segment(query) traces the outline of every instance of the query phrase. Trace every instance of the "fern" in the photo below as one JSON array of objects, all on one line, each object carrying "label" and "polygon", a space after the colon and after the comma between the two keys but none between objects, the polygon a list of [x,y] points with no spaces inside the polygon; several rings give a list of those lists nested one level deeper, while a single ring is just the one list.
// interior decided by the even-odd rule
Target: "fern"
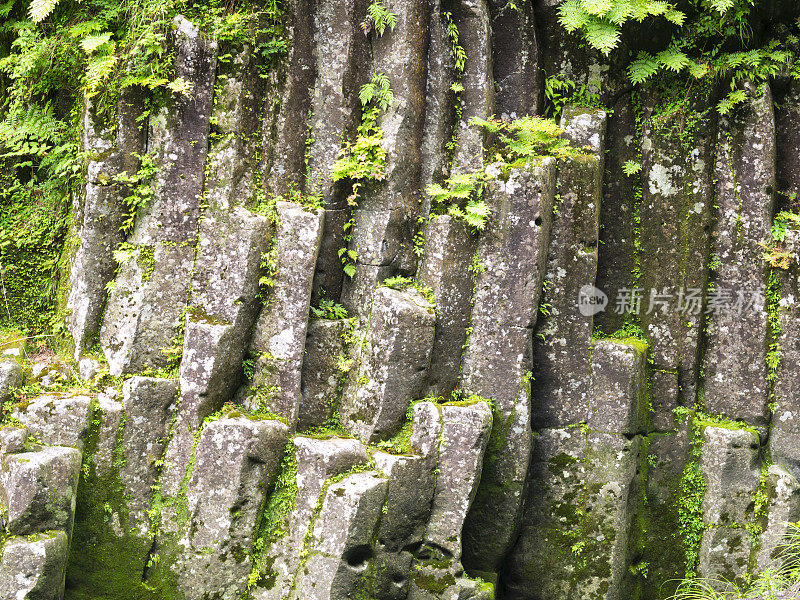
[{"label": "fern", "polygon": [[58,0],[32,0],[29,8],[28,15],[33,22],[38,24],[48,17],[53,11],[58,3]]},{"label": "fern", "polygon": [[631,82],[635,84],[642,83],[659,71],[659,61],[647,52],[641,51],[636,60],[632,61],[628,67],[628,76]]},{"label": "fern", "polygon": [[112,34],[109,32],[98,34],[99,35],[90,35],[84,38],[81,42],[81,46],[86,54],[90,55],[109,42],[111,39]]},{"label": "fern", "polygon": [[632,160],[628,160],[623,164],[622,169],[626,176],[632,176],[641,172],[642,168],[642,164],[640,162]]},{"label": "fern", "polygon": [[385,7],[381,0],[372,0],[367,10],[367,16],[361,24],[362,29],[366,35],[372,30],[376,31],[379,37],[383,36],[387,27],[393,32],[397,24],[397,15]]},{"label": "fern", "polygon": [[365,84],[360,88],[359,97],[361,104],[365,106],[374,101],[377,106],[382,110],[386,110],[394,101],[394,95],[388,77],[383,73],[375,73],[369,83]]}]

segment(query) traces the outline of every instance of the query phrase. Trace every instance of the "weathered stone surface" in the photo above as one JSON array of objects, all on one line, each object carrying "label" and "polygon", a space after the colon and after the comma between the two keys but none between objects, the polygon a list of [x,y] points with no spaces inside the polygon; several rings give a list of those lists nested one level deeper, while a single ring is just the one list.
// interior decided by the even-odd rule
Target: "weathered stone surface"
[{"label": "weathered stone surface", "polygon": [[373,538],[380,519],[387,489],[387,481],[374,472],[366,472],[352,475],[328,487],[318,516],[315,521],[307,548],[311,556],[298,575],[296,598],[315,600],[331,600],[348,597],[357,591],[368,567],[372,552]]},{"label": "weathered stone surface", "polygon": [[0,598],[11,600],[61,600],[64,589],[64,577],[68,548],[68,537],[63,531],[36,534],[31,536],[11,538],[6,541],[0,560]]},{"label": "weathered stone surface", "polygon": [[701,577],[709,579],[723,579],[733,582],[740,582],[747,571],[750,557],[750,534],[746,529],[740,528],[717,527],[708,529],[703,534],[699,554],[699,563],[698,572]]},{"label": "weathered stone surface", "polygon": [[487,0],[462,0],[453,7],[453,20],[459,33],[459,43],[463,48],[467,57],[461,82],[464,89],[460,94],[462,105],[461,118],[457,124],[457,145],[453,160],[453,172],[464,173],[483,166],[483,131],[470,125],[469,120],[473,117],[486,118],[495,113],[495,97],[492,52],[491,22]]},{"label": "weathered stone surface", "polygon": [[147,512],[150,507],[153,486],[156,482],[158,474],[156,463],[162,456],[172,414],[178,399],[179,387],[177,380],[139,377],[134,377],[123,383],[123,404],[126,417],[125,426],[122,433],[122,447],[126,463],[120,467],[119,476],[125,490],[129,515],[128,527],[137,529],[141,535],[146,534],[148,525]]},{"label": "weathered stone surface", "polygon": [[234,327],[241,346],[240,354],[244,352],[256,314],[256,300],[261,272],[260,265],[262,253],[266,252],[271,234],[271,225],[266,217],[253,214],[240,206],[229,212],[219,211],[204,218],[200,225],[198,247],[192,282],[191,301],[193,307],[216,319],[231,323]]},{"label": "weathered stone surface", "polygon": [[86,396],[73,396],[48,395],[35,398],[25,405],[18,405],[12,414],[14,418],[21,422],[31,433],[36,441],[44,444],[66,446],[82,449],[89,425],[91,414],[91,399]]},{"label": "weathered stone surface", "polygon": [[635,270],[635,209],[639,179],[624,174],[623,167],[626,161],[639,161],[640,146],[638,141],[636,117],[630,95],[625,93],[614,103],[608,119],[606,142],[607,149],[603,182],[603,193],[600,219],[603,225],[600,232],[596,286],[609,296],[610,302],[608,307],[594,316],[594,322],[604,333],[610,334],[618,330],[624,323],[626,316],[614,310],[615,299],[620,289],[634,287],[633,274]]},{"label": "weathered stone surface", "polygon": [[314,51],[314,20],[316,4],[313,0],[290,0],[282,4],[282,20],[289,49],[288,56],[280,62],[277,68],[270,70],[266,88],[270,94],[266,102],[267,113],[264,118],[262,134],[264,186],[267,193],[277,196],[283,195],[293,189],[300,189],[303,183],[305,144],[309,134],[307,121],[311,107],[310,88],[314,85],[316,70]]},{"label": "weathered stone surface", "polygon": [[115,178],[125,171],[131,176],[138,167],[138,159],[133,155],[144,151],[146,129],[136,121],[143,109],[142,92],[129,88],[122,91],[118,106],[119,118],[116,138],[99,121],[90,100],[84,102],[82,142],[90,157],[87,168],[81,211],[76,214],[76,227],[80,241],[70,266],[71,285],[66,304],[71,311],[65,321],[74,341],[76,358],[93,344],[99,331],[107,294],[106,285],[113,280],[117,266],[113,256],[114,248],[125,239],[122,228],[127,210],[123,199],[131,191],[115,182]]},{"label": "weathered stone surface", "polygon": [[509,0],[488,0],[491,19],[493,76],[496,83],[496,104],[495,111],[502,119],[514,119],[527,115],[534,115],[538,113],[539,96],[542,72],[539,68],[537,38],[533,1],[517,5]]},{"label": "weathered stone surface", "polygon": [[647,393],[646,346],[635,343],[628,343],[607,339],[594,342],[591,354],[591,390],[588,401],[588,424],[592,429],[603,432],[630,435],[641,433],[645,430],[648,416]]},{"label": "weathered stone surface", "polygon": [[752,431],[719,427],[706,427],[703,432],[704,443],[700,466],[701,472],[707,483],[703,503],[703,517],[706,524],[714,526],[731,526],[748,522],[753,517],[754,501],[754,494],[758,485],[760,469],[758,454],[758,436]]},{"label": "weathered stone surface", "polygon": [[581,290],[594,284],[597,266],[603,147],[606,119],[606,112],[568,107],[564,110],[561,127],[565,129],[564,137],[574,146],[592,148],[590,153],[563,161],[559,166],[558,183],[560,197],[553,219],[552,232],[547,261],[545,289],[541,303],[548,308],[538,319],[534,341],[533,374],[537,384],[532,389],[533,425],[535,429],[560,427],[586,420],[589,397],[590,369],[589,361],[591,340],[593,333],[593,319],[591,314],[583,315],[577,303]]},{"label": "weathered stone surface", "polygon": [[[542,430],[536,438],[531,468],[531,480],[521,534],[507,562],[503,576],[507,597],[528,599],[601,597],[621,600],[630,597],[629,578],[629,538],[636,506],[636,478],[641,438],[628,439],[624,436],[592,432],[585,433],[579,428]],[[581,542],[580,556],[574,554],[574,544]]]},{"label": "weathered stone surface", "polygon": [[303,547],[303,541],[313,522],[313,516],[326,480],[343,473],[356,466],[367,462],[366,448],[358,440],[337,438],[317,439],[298,436],[293,439],[297,469],[296,481],[297,491],[294,508],[281,529],[288,532],[266,552],[271,563],[271,576],[275,583],[268,589],[259,590],[259,598],[277,600],[284,597],[291,591]]},{"label": "weathered stone surface", "polygon": [[457,564],[461,554],[461,532],[470,506],[475,496],[480,479],[484,455],[492,429],[492,413],[485,401],[467,405],[441,405],[442,429],[438,451],[437,466],[438,471],[431,513],[425,533],[425,543],[444,553],[447,560]]},{"label": "weathered stone surface", "polygon": [[342,291],[344,272],[339,250],[347,245],[345,238],[345,227],[352,215],[352,209],[347,208],[339,209],[325,209],[324,226],[314,275],[311,302],[313,306],[318,306],[322,300],[339,301]]},{"label": "weathered stone surface", "polygon": [[439,395],[447,397],[458,385],[463,347],[467,337],[467,329],[474,282],[474,276],[470,269],[476,248],[475,238],[465,223],[458,221],[446,214],[432,218],[427,227],[424,256],[418,275],[420,282],[431,289],[436,299],[437,314],[434,341],[427,383],[428,395]]},{"label": "weathered stone surface", "polygon": [[586,474],[584,459],[586,437],[579,428],[541,430],[535,437],[530,468],[529,489],[519,537],[504,565],[503,580],[507,596],[514,599],[523,598],[568,598],[576,572],[576,565],[570,549],[580,535],[581,519],[579,511]]},{"label": "weathered stone surface", "polygon": [[92,415],[93,426],[96,430],[97,441],[92,460],[94,466],[100,476],[107,475],[113,472],[115,467],[115,453],[117,449],[118,438],[123,421],[123,406],[121,402],[108,396],[104,392],[97,396],[97,402]]},{"label": "weathered stone surface", "polygon": [[323,425],[333,414],[340,385],[345,374],[341,369],[341,361],[347,360],[347,336],[351,326],[350,322],[344,319],[332,320],[318,318],[309,321],[303,361],[301,384],[302,401],[299,408],[297,429],[302,431],[311,427]]},{"label": "weathered stone surface", "polygon": [[189,297],[191,275],[195,254],[194,247],[184,244],[159,243],[152,246],[145,245],[135,246],[129,251],[118,256],[123,262],[110,294],[100,334],[100,343],[112,374],[132,373],[147,368],[160,368],[166,365],[168,360],[162,349],[170,346],[179,329],[181,316]]},{"label": "weathered stone surface", "polygon": [[186,599],[203,599],[211,591],[225,599],[239,598],[243,592],[251,566],[249,559],[257,517],[266,493],[276,478],[289,427],[277,420],[251,420],[242,416],[210,422],[202,431],[196,450],[196,463],[187,487],[187,499],[189,515],[188,531],[184,533],[188,548],[180,553],[176,567],[179,586]]},{"label": "weathered stone surface", "polygon": [[357,99],[357,66],[366,60],[366,39],[359,26],[366,14],[364,1],[342,2],[334,0],[322,0],[317,2],[316,11],[313,15],[316,77],[310,101],[312,142],[308,150],[308,174],[305,186],[307,193],[321,196],[326,205],[341,208],[342,197],[337,186],[331,180],[330,171],[339,154],[343,138],[354,134],[359,114],[360,105]]},{"label": "weathered stone surface", "polygon": [[23,451],[29,434],[27,428],[10,426],[2,426],[0,429],[0,461],[3,454],[10,454]]},{"label": "weathered stone surface", "polygon": [[530,385],[528,374],[531,368],[532,330],[537,314],[548,248],[554,192],[555,163],[547,158],[541,165],[510,173],[508,181],[493,181],[484,194],[492,212],[487,229],[479,241],[477,255],[485,270],[478,274],[471,323],[472,329],[463,361],[461,382],[465,392],[495,400],[497,410],[489,457],[484,467],[480,488],[464,528],[464,564],[467,569],[488,572],[496,571],[515,534],[518,522],[531,446]]},{"label": "weathered stone surface", "polygon": [[784,209],[788,208],[786,201],[792,193],[800,194],[800,134],[796,126],[797,120],[800,115],[800,84],[792,81],[783,90],[779,87],[775,90],[776,102],[775,114],[776,126],[776,144],[777,166],[776,174],[777,184],[777,191],[785,196],[779,208]]},{"label": "weathered stone surface", "polygon": [[[757,425],[766,424],[768,409],[766,366],[767,336],[767,316],[763,301],[765,278],[761,244],[770,242],[775,178],[775,134],[772,96],[767,86],[763,94],[756,96],[752,87],[747,84],[747,104],[733,117],[720,119],[716,168],[718,219],[713,248],[721,263],[713,278],[716,292],[730,294],[729,305],[711,313],[707,331],[709,343],[705,356],[705,406],[708,411]],[[743,305],[739,311],[734,303],[743,299]]]},{"label": "weathered stone surface", "polygon": [[[446,178],[449,171],[449,161],[452,154],[448,147],[453,135],[455,123],[455,112],[451,109],[455,101],[455,93],[451,87],[456,80],[455,61],[448,29],[447,7],[443,7],[441,0],[429,0],[430,13],[428,27],[427,73],[425,99],[425,116],[421,152],[421,188],[425,189],[431,183],[440,183]],[[424,219],[430,215],[431,198],[426,193],[422,197],[421,214]]]},{"label": "weathered stone surface", "polygon": [[143,208],[130,240],[134,244],[141,245],[164,241],[180,244],[194,240],[200,211],[200,202],[208,144],[209,120],[212,108],[217,50],[216,42],[210,40],[183,16],[179,15],[173,19],[175,51],[175,78],[181,78],[192,87],[187,95],[175,94],[162,111],[151,119],[147,150],[155,153],[155,162],[158,167],[152,204]]},{"label": "weathered stone surface", "polygon": [[761,571],[776,564],[787,541],[787,535],[790,531],[790,523],[796,523],[800,517],[800,486],[796,478],[788,471],[777,465],[770,465],[768,469],[765,490],[769,500],[766,510],[764,529],[760,536],[760,545],[756,553],[756,570]]},{"label": "weathered stone surface", "polygon": [[13,360],[0,360],[0,403],[8,400],[16,389],[22,386],[24,375],[23,369],[19,363]]},{"label": "weathered stone surface", "polygon": [[663,432],[671,431],[676,428],[675,409],[679,406],[680,392],[677,373],[663,370],[653,370],[650,375],[650,400],[652,411],[650,427],[652,431]]},{"label": "weathered stone surface", "polygon": [[28,535],[50,530],[63,530],[71,533],[81,461],[81,453],[73,448],[53,446],[34,452],[13,454],[4,457],[0,474],[0,501],[6,510],[6,529],[12,535]]},{"label": "weathered stone surface", "polygon": [[347,375],[340,408],[340,417],[345,428],[365,440],[373,441],[391,437],[399,431],[410,402],[423,394],[433,344],[435,317],[433,307],[420,293],[411,289],[403,291],[382,287],[375,292],[363,343],[355,345],[355,365]]},{"label": "weathered stone surface", "polygon": [[[657,368],[677,370],[681,386],[681,405],[694,407],[699,360],[699,338],[703,323],[704,297],[708,275],[711,215],[713,200],[715,111],[709,94],[689,93],[679,118],[692,120],[692,127],[677,126],[678,112],[666,112],[661,103],[669,105],[674,102],[673,96],[648,98],[642,142],[642,198],[640,206],[640,277],[638,287],[642,289],[641,325],[653,352],[653,362]],[[671,92],[683,96],[682,89]]]},{"label": "weathered stone surface", "polygon": [[301,399],[301,374],[313,278],[323,227],[324,213],[314,213],[296,204],[278,202],[278,228],[276,234],[276,269],[272,290],[258,318],[250,350],[256,355],[256,371],[247,403],[253,408],[263,407],[287,419],[292,427],[296,425]]},{"label": "weathered stone surface", "polygon": [[190,458],[194,438],[204,419],[222,407],[223,403],[231,398],[239,381],[235,350],[237,342],[232,325],[211,321],[201,316],[190,314],[186,319],[183,356],[180,369],[180,397],[172,430],[173,434],[165,453],[164,470],[161,480],[163,496],[167,498],[176,496]]}]

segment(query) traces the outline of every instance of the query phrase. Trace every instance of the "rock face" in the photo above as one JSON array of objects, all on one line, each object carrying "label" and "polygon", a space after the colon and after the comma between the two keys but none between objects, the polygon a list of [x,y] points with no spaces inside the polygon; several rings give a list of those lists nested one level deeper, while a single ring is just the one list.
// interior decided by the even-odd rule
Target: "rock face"
[{"label": "rock face", "polygon": [[0,402],[4,402],[11,398],[12,393],[17,389],[22,386],[24,374],[22,367],[15,361],[7,360],[0,362]]},{"label": "rock face", "polygon": [[[555,0],[284,0],[203,19],[220,26],[208,31],[167,7],[163,57],[171,74],[153,90],[116,83],[74,103],[85,167],[76,177],[58,279],[40,283],[60,296],[54,333],[8,329],[1,299],[0,371],[0,600],[115,598],[166,600],[665,600],[686,574],[746,583],[780,559],[782,545],[800,516],[800,135],[800,85],[778,68],[766,83],[736,79],[731,110],[725,110],[731,74],[715,68],[715,83],[667,67],[635,86],[628,80],[630,58],[665,49],[674,29],[628,22],[616,50],[605,56],[560,24],[578,5]],[[797,9],[786,0],[752,8],[748,27],[792,43]],[[330,172],[340,158],[351,159],[366,172],[334,183]],[[454,188],[449,201],[427,191],[430,184]],[[472,119],[504,119],[500,135]],[[2,259],[3,291],[10,271],[25,267]],[[53,106],[65,112],[71,91],[65,89]],[[114,124],[99,103],[114,97]],[[754,41],[740,38],[746,67]],[[527,153],[516,134],[538,148]]]}]

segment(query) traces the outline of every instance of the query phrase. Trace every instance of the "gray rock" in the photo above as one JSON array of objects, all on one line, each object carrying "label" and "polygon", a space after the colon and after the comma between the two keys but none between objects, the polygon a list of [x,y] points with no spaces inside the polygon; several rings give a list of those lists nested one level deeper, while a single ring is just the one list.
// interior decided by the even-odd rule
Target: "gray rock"
[{"label": "gray rock", "polygon": [[483,166],[483,131],[468,124],[472,117],[486,118],[495,113],[495,97],[492,50],[491,22],[487,0],[464,0],[453,7],[453,20],[459,33],[459,42],[468,57],[461,80],[464,90],[461,94],[462,107],[461,118],[457,124],[457,145],[453,159],[453,172],[464,173]]},{"label": "gray rock", "polygon": [[147,368],[160,368],[166,366],[168,359],[163,350],[171,346],[179,332],[181,318],[189,297],[191,276],[196,250],[190,245],[157,242],[154,246],[146,245],[135,246],[124,256],[118,255],[123,261],[111,292],[100,332],[100,343],[112,374],[134,373]]},{"label": "gray rock", "polygon": [[789,523],[796,523],[800,517],[800,486],[797,480],[791,473],[777,465],[769,465],[766,481],[766,493],[769,500],[766,509],[766,517],[763,531],[759,537],[761,542],[756,552],[755,563],[757,571],[762,571],[770,567],[774,567],[780,560],[782,551],[787,541],[787,535],[791,530]]},{"label": "gray rock", "polygon": [[344,275],[342,262],[338,251],[347,246],[345,226],[349,221],[353,211],[349,207],[339,209],[325,209],[324,226],[312,287],[312,305],[318,306],[322,300],[338,301],[341,295]]},{"label": "gray rock", "polygon": [[674,411],[679,405],[679,385],[677,373],[661,370],[652,370],[650,377],[650,388],[651,403],[653,412],[650,425],[652,430],[658,432],[674,431],[677,425]]},{"label": "gray rock", "polygon": [[352,475],[328,487],[317,518],[314,523],[307,549],[311,556],[306,564],[302,566],[298,577],[296,597],[305,600],[331,600],[348,597],[356,592],[369,565],[375,532],[381,517],[387,490],[387,481],[374,472],[366,472]]},{"label": "gray rock", "polygon": [[357,343],[354,352],[356,364],[348,373],[340,407],[340,417],[345,428],[365,440],[372,441],[390,438],[399,431],[410,402],[423,393],[434,337],[434,310],[430,303],[416,290],[400,291],[381,286],[375,293],[362,343]]},{"label": "gray rock", "polygon": [[492,212],[487,229],[479,240],[477,257],[486,270],[478,274],[471,323],[472,329],[463,361],[461,383],[466,393],[494,399],[496,404],[495,425],[479,490],[464,529],[464,564],[467,569],[485,572],[496,571],[514,536],[518,523],[531,447],[530,383],[532,328],[536,320],[548,248],[554,192],[555,163],[546,158],[541,165],[512,171],[506,181],[498,180],[491,183],[485,193]]},{"label": "gray rock", "polygon": [[296,426],[301,398],[301,374],[313,278],[323,227],[324,212],[314,213],[296,204],[279,202],[275,253],[276,271],[271,292],[258,318],[250,350],[256,355],[256,371],[247,403],[252,408],[262,407],[287,419],[292,428]]},{"label": "gray rock", "polygon": [[18,600],[61,600],[64,590],[64,579],[68,550],[68,537],[63,531],[36,534],[31,536],[11,538],[6,541],[0,560],[0,598]]},{"label": "gray rock", "polygon": [[299,408],[297,429],[301,431],[313,427],[322,425],[333,416],[335,404],[338,399],[339,387],[343,380],[345,374],[341,369],[341,361],[348,359],[346,337],[352,325],[348,320],[313,319],[309,321],[303,361],[301,384],[302,401]]},{"label": "gray rock", "polygon": [[29,433],[26,427],[0,426],[0,461],[3,454],[10,454],[24,451]]},{"label": "gray rock", "polygon": [[13,360],[2,360],[0,363],[0,403],[9,400],[14,391],[22,386],[24,376],[24,372],[20,364]]},{"label": "gray rock", "polygon": [[287,596],[292,589],[300,558],[306,536],[314,522],[314,515],[327,479],[346,472],[356,466],[368,462],[366,448],[358,440],[337,438],[317,439],[298,436],[293,439],[297,469],[296,481],[297,485],[297,493],[293,509],[281,528],[286,534],[273,544],[267,551],[267,562],[270,566],[271,572],[268,577],[275,582],[270,588],[261,591],[259,598],[278,600]]},{"label": "gray rock", "polygon": [[119,113],[116,137],[107,129],[103,129],[95,107],[90,100],[85,100],[83,115],[83,148],[90,154],[80,213],[76,213],[76,228],[80,241],[70,265],[70,289],[66,304],[71,311],[66,320],[67,327],[75,342],[75,358],[95,343],[100,326],[107,294],[106,285],[114,279],[117,266],[112,253],[125,236],[121,230],[128,211],[123,199],[131,192],[127,187],[116,184],[115,179],[124,171],[131,176],[138,168],[138,160],[134,155],[144,152],[146,129],[137,122],[144,108],[142,92],[129,87],[121,91],[117,108]]},{"label": "gray rock", "polygon": [[216,67],[217,45],[180,14],[173,19],[174,42],[176,54],[174,76],[189,83],[192,89],[187,95],[175,94],[163,109],[151,118],[148,139],[148,151],[155,152],[157,171],[152,204],[143,208],[130,240],[135,245],[151,245],[160,241],[182,244],[195,239],[200,210],[200,197],[203,184],[208,144],[209,120],[211,115]]},{"label": "gray rock", "polygon": [[640,161],[640,148],[636,117],[630,94],[622,94],[612,106],[607,123],[605,172],[603,178],[603,192],[601,214],[602,227],[600,233],[596,286],[610,297],[610,307],[594,316],[595,326],[608,335],[613,333],[623,326],[626,316],[614,310],[615,297],[619,290],[634,287],[633,275],[636,264],[635,236],[635,207],[638,189],[641,185],[641,179],[626,175],[623,169],[626,161]]},{"label": "gray rock", "polygon": [[437,314],[434,343],[428,377],[428,395],[439,395],[447,397],[458,385],[463,347],[467,337],[467,329],[474,282],[474,276],[470,269],[476,248],[476,242],[467,225],[447,215],[432,217],[427,226],[424,257],[419,269],[418,278],[423,285],[431,288],[436,299]]},{"label": "gray rock", "polygon": [[313,141],[308,149],[308,174],[306,184],[306,193],[321,195],[326,205],[341,208],[342,196],[330,177],[331,168],[339,156],[343,138],[354,134],[359,115],[360,104],[357,100],[357,65],[366,59],[366,38],[359,32],[359,24],[365,16],[357,2],[342,3],[335,0],[321,0],[311,16],[314,20],[314,40],[317,78],[313,85],[311,101],[311,127]]},{"label": "gray rock", "polygon": [[275,420],[255,420],[239,417],[222,419],[210,423],[203,429],[196,450],[196,463],[187,487],[187,502],[190,517],[186,537],[189,549],[181,553],[176,568],[179,587],[186,598],[204,599],[211,590],[224,599],[240,598],[252,565],[248,554],[252,551],[253,536],[259,511],[263,504],[266,492],[275,481],[286,441],[288,426]]},{"label": "gray rock", "polygon": [[760,473],[758,436],[752,431],[719,427],[706,427],[703,432],[703,451],[700,463],[701,472],[707,483],[703,503],[703,517],[706,524],[713,526],[731,526],[748,522],[753,517],[754,501],[754,494],[758,486]]},{"label": "gray rock", "polygon": [[98,475],[103,476],[110,475],[114,472],[119,438],[123,424],[124,414],[122,403],[103,394],[99,394],[97,399],[97,403],[93,411],[92,418],[93,427],[97,433],[97,441],[92,460]]},{"label": "gray rock", "polygon": [[126,462],[119,468],[119,476],[125,491],[129,516],[128,526],[137,530],[143,536],[147,531],[149,522],[146,514],[150,508],[153,486],[156,482],[159,471],[155,463],[162,458],[170,422],[178,398],[179,388],[177,380],[139,377],[132,377],[123,384],[123,403],[126,420],[122,435],[122,448]]},{"label": "gray rock", "polygon": [[511,119],[537,114],[542,72],[539,68],[536,26],[534,12],[534,2],[516,4],[509,0],[492,0],[488,1],[491,20],[493,77],[496,82],[497,97],[495,111],[501,118]]},{"label": "gray rock", "polygon": [[83,357],[78,364],[78,372],[81,378],[85,381],[91,381],[101,370],[101,366],[99,361],[90,357]]},{"label": "gray rock", "polygon": [[446,559],[456,565],[460,559],[462,550],[460,533],[477,490],[487,446],[492,429],[492,414],[487,402],[479,402],[472,404],[445,404],[440,407],[442,426],[437,454],[437,475],[430,518],[425,533],[425,544],[444,552]]},{"label": "gray rock", "polygon": [[[747,84],[748,102],[735,117],[721,119],[716,165],[718,220],[713,250],[718,256],[721,264],[713,279],[717,292],[731,294],[730,308],[710,313],[707,336],[710,344],[705,354],[705,408],[712,413],[735,419],[743,419],[753,425],[764,426],[768,417],[768,397],[766,376],[767,316],[763,303],[758,298],[752,307],[747,306],[755,294],[763,296],[765,281],[761,244],[770,242],[775,180],[775,141],[773,102],[769,88],[757,97],[751,84]],[[745,307],[740,311],[732,308],[740,293],[744,293]],[[714,306],[709,297],[709,308]]]},{"label": "gray rock", "polygon": [[591,153],[561,161],[558,178],[559,198],[553,219],[552,234],[548,251],[546,282],[541,303],[545,307],[538,319],[534,341],[533,373],[537,384],[532,389],[533,429],[560,427],[584,421],[590,394],[590,348],[593,331],[593,317],[582,314],[577,303],[581,291],[595,282],[599,228],[603,148],[606,122],[606,112],[566,107],[562,116],[561,128],[565,128],[564,136],[575,147],[590,146]]},{"label": "gray rock", "polygon": [[45,395],[33,399],[25,405],[17,405],[11,415],[27,428],[36,441],[44,444],[66,446],[82,449],[85,438],[90,424],[92,400],[86,396]]},{"label": "gray rock", "polygon": [[0,500],[7,510],[6,529],[12,535],[28,535],[55,529],[71,532],[76,500],[76,495],[82,455],[77,449],[53,446],[37,451],[4,456],[0,476]]},{"label": "gray rock", "polygon": [[607,339],[596,341],[592,348],[591,359],[591,391],[588,404],[588,424],[592,429],[603,432],[630,435],[641,433],[645,430],[648,416],[647,394],[648,392],[646,368],[647,364],[646,347],[642,344],[621,342],[616,340]]},{"label": "gray rock", "polygon": [[751,534],[744,528],[717,527],[708,529],[703,534],[699,554],[699,562],[698,573],[702,578],[719,580],[723,579],[731,582],[742,583],[744,576],[747,572],[751,553]]}]

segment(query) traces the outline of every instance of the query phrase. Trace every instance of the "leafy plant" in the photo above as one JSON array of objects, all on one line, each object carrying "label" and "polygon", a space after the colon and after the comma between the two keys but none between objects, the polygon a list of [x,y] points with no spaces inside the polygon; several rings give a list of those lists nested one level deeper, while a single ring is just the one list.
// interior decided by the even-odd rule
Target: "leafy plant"
[{"label": "leafy plant", "polygon": [[387,27],[393,32],[397,22],[397,15],[386,8],[381,0],[372,0],[367,10],[367,16],[361,24],[361,27],[366,35],[375,30],[379,37],[383,35]]},{"label": "leafy plant", "polygon": [[456,174],[445,181],[446,187],[433,183],[426,188],[426,193],[437,203],[444,205],[450,215],[465,222],[476,229],[481,230],[485,228],[491,210],[482,198],[484,184],[488,177],[485,171],[481,169],[470,173]]},{"label": "leafy plant", "polygon": [[341,304],[335,303],[331,300],[322,300],[319,307],[311,307],[312,313],[318,318],[330,320],[335,320],[346,319],[348,315],[347,311]]}]

